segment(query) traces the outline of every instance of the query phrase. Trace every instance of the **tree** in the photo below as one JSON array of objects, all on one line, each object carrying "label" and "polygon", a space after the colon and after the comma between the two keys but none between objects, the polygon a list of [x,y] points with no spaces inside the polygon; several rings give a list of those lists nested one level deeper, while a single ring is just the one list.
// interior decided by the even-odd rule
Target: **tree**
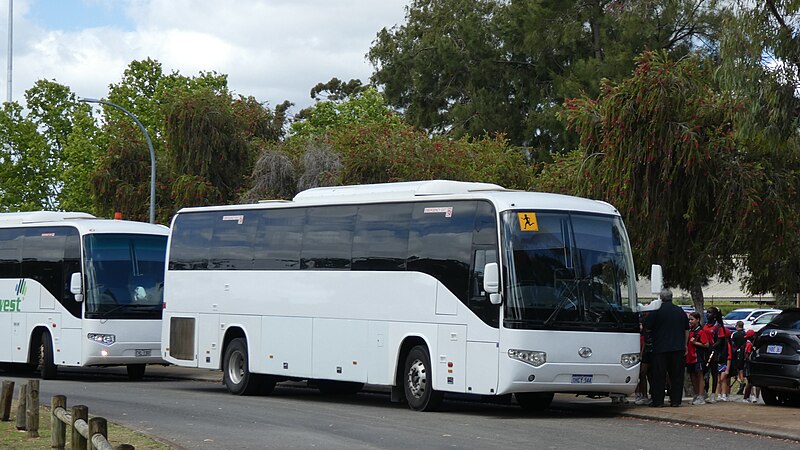
[{"label": "tree", "polygon": [[736,2],[725,28],[726,32],[721,47],[722,63],[717,73],[719,82],[724,89],[736,93],[743,106],[734,115],[737,137],[761,163],[775,173],[774,178],[759,188],[759,198],[756,207],[763,212],[761,220],[748,223],[749,228],[756,231],[744,237],[742,245],[754,250],[743,255],[743,264],[746,270],[744,278],[746,288],[752,292],[770,292],[785,294],[800,292],[800,257],[794,249],[800,246],[799,211],[797,207],[798,185],[796,181],[800,151],[800,21],[800,2],[789,0],[775,0],[753,1],[741,0]]},{"label": "tree", "polygon": [[218,93],[206,88],[193,91],[188,91],[174,97],[166,110],[166,133],[170,166],[175,170],[176,182],[171,195],[182,206],[199,206],[233,201],[243,188],[247,175],[252,169],[253,160],[244,136],[242,124],[232,108],[233,101],[228,93]]},{"label": "tree", "polygon": [[371,81],[383,89],[390,106],[402,111],[411,124],[436,133],[445,132],[454,137],[504,133],[512,144],[559,152],[573,148],[576,140],[554,116],[563,99],[587,93],[591,98],[597,95],[601,77],[619,81],[632,70],[633,57],[645,49],[664,49],[677,58],[699,46],[711,52],[715,48],[719,9],[715,0],[654,0],[635,2],[612,0],[477,0],[414,0],[406,10],[405,24],[380,31],[367,56],[376,68]]},{"label": "tree", "polygon": [[639,58],[633,76],[620,83],[605,82],[598,100],[585,98],[567,100],[562,116],[580,136],[581,149],[586,156],[582,176],[585,193],[610,202],[620,210],[630,231],[637,266],[643,274],[652,262],[665,265],[665,283],[688,290],[698,311],[704,306],[702,288],[713,274],[729,280],[740,256],[757,250],[742,245],[751,241],[753,223],[765,224],[779,220],[772,213],[789,207],[795,199],[770,196],[765,207],[764,187],[774,183],[778,192],[796,182],[776,160],[764,161],[764,153],[752,154],[737,141],[732,115],[743,105],[736,98],[716,90],[712,82],[713,62],[698,56],[673,61],[663,52],[646,52]]},{"label": "tree", "polygon": [[49,80],[40,80],[25,92],[27,112],[16,102],[4,104],[0,117],[0,129],[2,148],[0,152],[0,170],[3,175],[3,186],[0,190],[0,207],[7,211],[28,210],[51,210],[78,207],[82,210],[92,212],[87,202],[76,203],[70,200],[65,200],[64,196],[84,187],[85,178],[75,177],[82,161],[66,149],[75,121],[80,119],[80,108],[75,101],[75,96],[68,87]]}]

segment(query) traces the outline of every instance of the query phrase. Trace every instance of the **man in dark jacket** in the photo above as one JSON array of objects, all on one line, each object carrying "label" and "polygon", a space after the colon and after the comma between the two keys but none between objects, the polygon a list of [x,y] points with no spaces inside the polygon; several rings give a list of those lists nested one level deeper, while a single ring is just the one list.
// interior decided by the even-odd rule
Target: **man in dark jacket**
[{"label": "man in dark jacket", "polygon": [[689,321],[684,311],[679,306],[672,304],[672,292],[666,289],[658,295],[663,304],[659,309],[650,313],[645,320],[645,326],[651,333],[653,342],[651,371],[652,399],[651,406],[657,407],[664,406],[665,386],[668,375],[670,383],[670,405],[674,407],[680,406],[684,381],[685,360],[689,331]]}]

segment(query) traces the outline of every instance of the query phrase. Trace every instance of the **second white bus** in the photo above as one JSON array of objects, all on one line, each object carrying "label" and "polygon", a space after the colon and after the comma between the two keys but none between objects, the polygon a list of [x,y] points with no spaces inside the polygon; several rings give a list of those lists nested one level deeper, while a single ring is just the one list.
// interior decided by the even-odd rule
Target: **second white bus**
[{"label": "second white bus", "polygon": [[0,363],[21,364],[36,368],[44,379],[56,377],[58,366],[72,367],[125,365],[130,379],[142,379],[147,364],[164,363],[160,355],[160,342],[163,281],[168,227],[129,221],[99,219],[84,213],[39,211],[0,214]]},{"label": "second white bus", "polygon": [[635,275],[628,238],[619,213],[608,203],[560,195],[512,191],[490,184],[436,180],[432,181],[310,189],[297,195],[293,201],[182,209],[173,220],[168,251],[162,343],[163,358],[175,365],[223,370],[224,383],[233,394],[269,393],[280,380],[310,379],[324,391],[357,391],[364,383],[392,386],[392,400],[405,400],[413,410],[435,410],[445,393],[514,397],[521,406],[532,409],[547,408],[556,392],[595,394],[632,394],[638,381],[640,348]]}]

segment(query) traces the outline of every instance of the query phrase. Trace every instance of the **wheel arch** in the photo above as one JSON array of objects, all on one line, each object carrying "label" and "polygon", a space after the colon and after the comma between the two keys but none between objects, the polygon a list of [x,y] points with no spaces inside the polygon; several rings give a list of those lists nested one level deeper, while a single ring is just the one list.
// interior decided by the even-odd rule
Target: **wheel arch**
[{"label": "wheel arch", "polygon": [[39,325],[32,328],[28,341],[27,360],[26,362],[30,364],[37,363],[39,359],[38,351],[44,335],[46,333],[50,334],[51,342],[55,343],[51,334],[49,328],[43,325]]},{"label": "wheel arch", "polygon": [[223,369],[223,361],[226,350],[231,341],[238,338],[244,338],[246,345],[249,359],[251,360],[249,340],[246,332],[244,328],[238,325],[232,325],[225,330],[221,348],[220,349],[220,369]]},{"label": "wheel arch", "polygon": [[405,360],[412,348],[416,346],[424,346],[428,352],[429,357],[431,361],[431,370],[435,372],[435,367],[433,355],[431,353],[431,346],[425,337],[418,335],[409,335],[404,337],[399,347],[395,362],[394,381],[392,386],[401,386],[401,381],[404,377],[404,373]]}]

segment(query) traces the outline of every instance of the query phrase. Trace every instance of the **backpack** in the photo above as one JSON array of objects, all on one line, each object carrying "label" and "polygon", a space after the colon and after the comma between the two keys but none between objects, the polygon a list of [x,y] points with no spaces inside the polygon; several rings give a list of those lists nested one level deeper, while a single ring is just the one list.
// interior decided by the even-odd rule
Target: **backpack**
[{"label": "backpack", "polygon": [[737,330],[731,337],[731,343],[732,359],[740,363],[744,362],[745,356],[745,345],[747,341],[745,337],[745,332],[742,330]]}]

